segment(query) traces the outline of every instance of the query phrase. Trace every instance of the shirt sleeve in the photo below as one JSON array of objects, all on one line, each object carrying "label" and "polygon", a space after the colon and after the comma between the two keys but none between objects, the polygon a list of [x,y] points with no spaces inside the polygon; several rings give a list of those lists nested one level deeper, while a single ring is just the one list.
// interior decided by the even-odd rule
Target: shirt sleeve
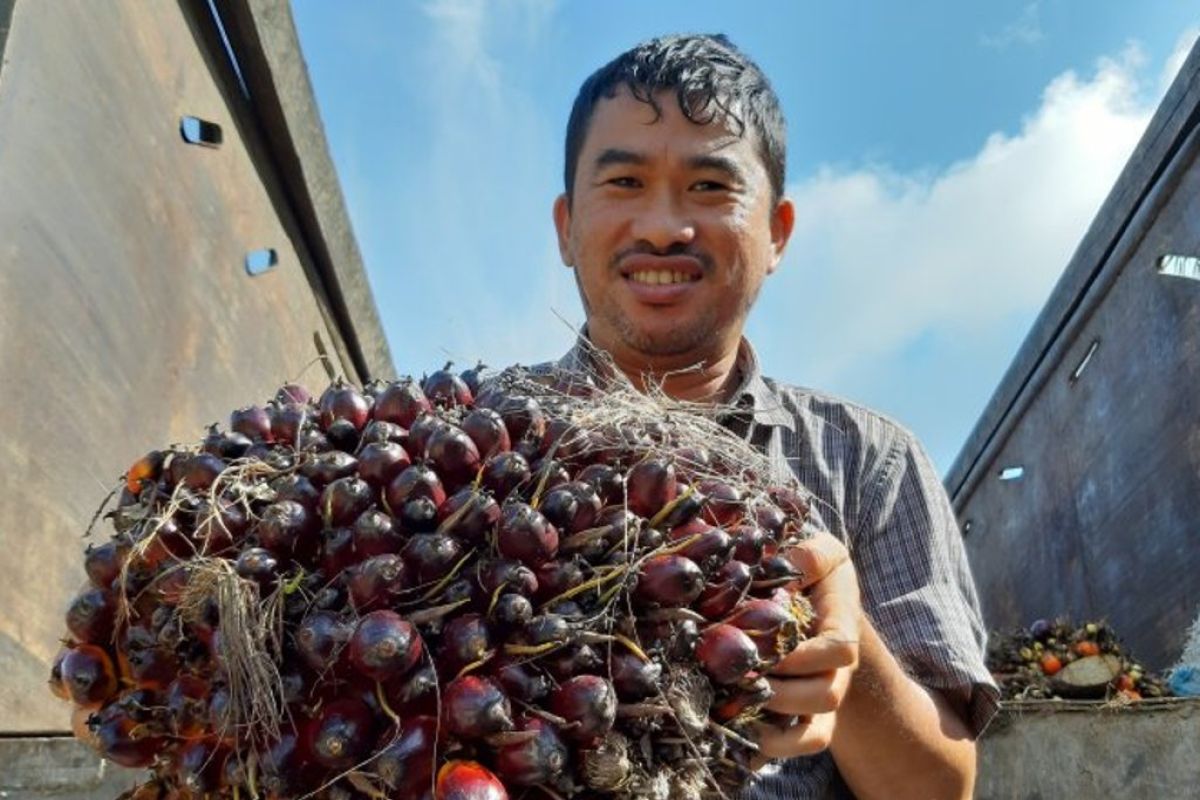
[{"label": "shirt sleeve", "polygon": [[980,735],[999,707],[999,691],[985,664],[986,635],[975,587],[950,501],[925,451],[912,435],[900,429],[875,474],[865,478],[860,516],[850,544],[851,556],[858,571],[865,610],[894,656],[919,684],[942,691],[963,704],[973,736]]}]

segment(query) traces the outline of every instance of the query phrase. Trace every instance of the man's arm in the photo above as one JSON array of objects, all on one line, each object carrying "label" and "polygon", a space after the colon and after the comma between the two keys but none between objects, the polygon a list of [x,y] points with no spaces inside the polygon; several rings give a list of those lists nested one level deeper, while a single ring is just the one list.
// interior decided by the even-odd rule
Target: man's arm
[{"label": "man's arm", "polygon": [[801,583],[808,589],[817,617],[815,634],[773,669],[772,685],[776,693],[767,708],[809,719],[787,730],[766,726],[761,737],[762,755],[772,758],[794,757],[830,749],[844,779],[859,798],[970,798],[975,777],[975,747],[965,722],[943,697],[929,692],[907,676],[862,611],[857,574],[844,546],[834,536],[822,533],[788,553],[805,578]]}]

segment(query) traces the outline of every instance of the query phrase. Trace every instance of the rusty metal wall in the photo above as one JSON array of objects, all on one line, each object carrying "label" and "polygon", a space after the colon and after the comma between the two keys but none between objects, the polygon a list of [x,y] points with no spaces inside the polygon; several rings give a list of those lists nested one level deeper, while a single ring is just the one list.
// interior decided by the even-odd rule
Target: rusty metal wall
[{"label": "rusty metal wall", "polygon": [[[45,673],[63,630],[61,611],[82,580],[80,535],[103,497],[132,460],[151,447],[200,438],[205,424],[222,419],[236,406],[264,401],[280,383],[302,375],[314,386],[328,379],[315,365],[318,336],[342,373],[359,377],[338,355],[345,352],[304,245],[234,84],[203,2],[20,1],[13,10],[0,79],[0,335],[0,665],[0,733],[66,730],[68,710],[45,690]],[[188,114],[219,124],[224,137],[219,147],[189,146],[180,135],[180,119]],[[266,274],[251,278],[243,264],[248,250],[274,248],[279,264]]]},{"label": "rusty metal wall", "polygon": [[[1116,233],[1101,269],[1080,295],[1053,342],[1055,358],[1042,366],[1036,386],[1008,422],[1008,434],[975,469],[977,478],[955,498],[989,626],[1004,628],[1063,613],[1079,618],[1108,617],[1133,652],[1153,668],[1168,668],[1180,655],[1186,630],[1200,606],[1200,295],[1200,281],[1159,273],[1162,255],[1200,256],[1200,61],[1195,50],[1183,77],[1187,106],[1166,108],[1159,116],[1183,116],[1178,143],[1160,165],[1133,165],[1122,180],[1143,180],[1146,189],[1127,224],[1107,226]],[[1003,470],[1022,468],[1020,477],[1004,480]]]}]

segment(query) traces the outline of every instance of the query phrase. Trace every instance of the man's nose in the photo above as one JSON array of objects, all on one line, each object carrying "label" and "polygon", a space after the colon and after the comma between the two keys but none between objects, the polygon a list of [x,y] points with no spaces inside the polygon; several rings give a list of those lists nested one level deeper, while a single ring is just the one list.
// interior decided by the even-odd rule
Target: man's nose
[{"label": "man's nose", "polygon": [[694,239],[696,234],[694,224],[672,192],[662,189],[650,196],[634,220],[632,233],[637,240],[645,242],[659,252],[664,252],[679,244],[690,244]]}]

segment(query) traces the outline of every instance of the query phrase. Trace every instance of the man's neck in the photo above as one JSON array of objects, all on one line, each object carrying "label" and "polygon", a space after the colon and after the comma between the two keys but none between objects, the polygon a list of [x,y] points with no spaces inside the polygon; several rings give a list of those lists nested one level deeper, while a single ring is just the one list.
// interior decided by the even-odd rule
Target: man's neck
[{"label": "man's neck", "polygon": [[673,399],[695,402],[725,402],[736,389],[740,376],[737,369],[738,349],[735,345],[718,356],[704,359],[682,358],[666,359],[611,353],[614,363],[640,391],[652,383]]}]

